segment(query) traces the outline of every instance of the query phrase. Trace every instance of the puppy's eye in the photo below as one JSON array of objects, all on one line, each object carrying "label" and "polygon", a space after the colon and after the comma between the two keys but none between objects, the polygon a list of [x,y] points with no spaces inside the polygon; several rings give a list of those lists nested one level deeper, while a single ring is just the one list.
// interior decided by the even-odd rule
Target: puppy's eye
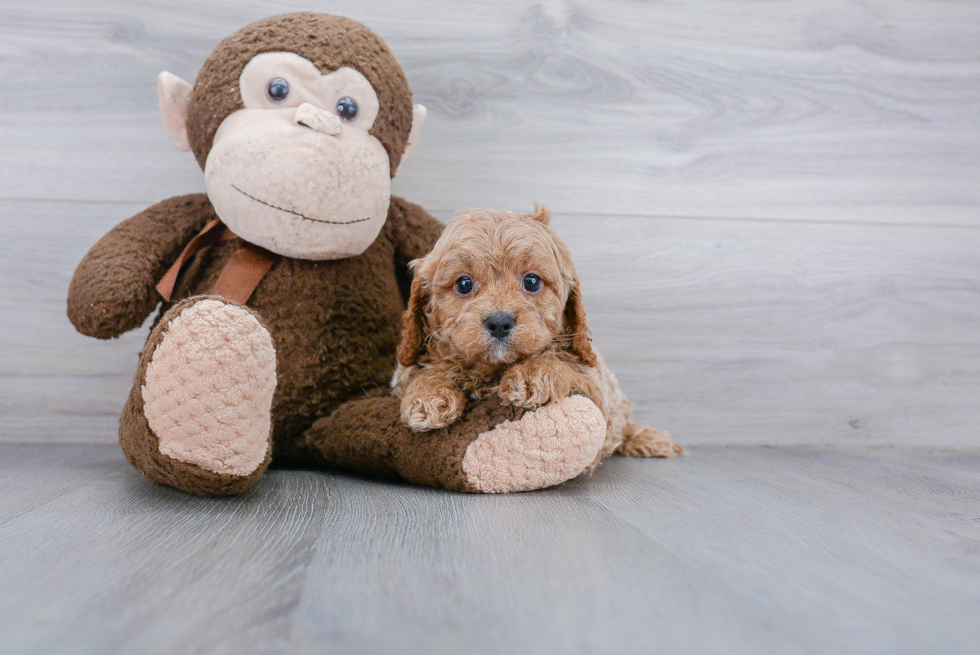
[{"label": "puppy's eye", "polygon": [[345,96],[338,101],[336,108],[337,113],[344,121],[351,121],[355,119],[358,113],[358,106],[355,100],[349,97]]},{"label": "puppy's eye", "polygon": [[284,78],[278,77],[270,81],[267,88],[268,98],[274,102],[279,103],[283,101],[288,97],[290,89],[288,82]]},{"label": "puppy's eye", "polygon": [[462,295],[467,295],[471,293],[473,289],[473,282],[468,276],[463,276],[456,281],[454,287],[457,292]]},{"label": "puppy's eye", "polygon": [[542,283],[541,279],[536,274],[528,273],[523,279],[523,288],[530,293],[534,293],[540,290]]}]

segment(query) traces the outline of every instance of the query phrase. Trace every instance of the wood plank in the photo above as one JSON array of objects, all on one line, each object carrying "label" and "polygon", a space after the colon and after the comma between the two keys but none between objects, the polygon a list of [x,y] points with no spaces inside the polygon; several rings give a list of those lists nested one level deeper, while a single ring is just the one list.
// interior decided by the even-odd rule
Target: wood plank
[{"label": "wood plank", "polygon": [[741,653],[776,652],[973,653],[980,631],[973,618],[980,609],[980,527],[974,519],[980,495],[980,451],[915,448],[695,447],[687,458],[665,461],[612,459],[590,476],[543,492],[502,496],[464,495],[315,471],[274,471],[253,490],[238,498],[200,499],[152,484],[130,470],[115,446],[0,445],[0,486],[12,473],[37,479],[33,492],[46,501],[30,504],[5,492],[0,497],[0,650],[6,652],[307,652],[500,653],[504,652]]},{"label": "wood plank", "polygon": [[[772,617],[773,632],[793,634],[792,640],[777,647],[757,647],[754,652],[859,652],[864,653],[971,652],[980,638],[980,626],[970,618],[980,610],[980,557],[975,548],[980,529],[975,520],[980,493],[980,452],[914,449],[728,448],[698,448],[687,461],[672,461],[664,470],[654,471],[647,461],[619,460],[603,475],[576,486],[576,491],[600,504],[652,540],[663,552],[696,566],[739,595],[761,615]],[[679,642],[672,652],[684,652],[684,642]]]},{"label": "wood plank", "polygon": [[[539,199],[562,211],[677,216],[732,217],[977,225],[980,202],[980,114],[980,4],[966,2],[846,1],[822,6],[799,2],[685,3],[486,1],[468,3],[367,1],[345,9],[383,35],[403,62],[417,99],[430,107],[430,119],[420,147],[395,184],[396,191],[435,209],[482,206],[522,209]],[[172,150],[157,116],[154,76],[164,68],[190,79],[216,42],[248,21],[290,9],[279,2],[155,3],[106,0],[74,6],[48,0],[0,7],[0,47],[6,84],[18,91],[0,97],[0,198],[21,198],[149,201],[202,189],[201,175],[190,155]],[[329,11],[333,4],[313,3],[312,7]]]},{"label": "wood plank", "polygon": [[0,428],[0,441],[115,441],[121,409],[131,387],[138,356],[148,333],[148,326],[106,343],[77,334],[66,316],[67,289],[75,268],[88,249],[115,224],[146,207],[136,203],[0,202],[0,334],[0,414],[5,418]]},{"label": "wood plank", "polygon": [[[7,652],[227,652],[227,642],[256,653],[280,649],[288,639],[290,611],[302,590],[304,571],[332,496],[326,476],[292,471],[287,477],[271,476],[261,487],[238,497],[202,499],[152,484],[129,467],[117,447],[89,445],[110,461],[101,465],[103,475],[77,486],[31,511],[1,522],[0,573],[4,590],[0,597],[0,650]],[[50,464],[33,449],[29,458],[21,456],[21,466],[37,472]],[[32,446],[4,444],[4,455]],[[41,479],[56,484],[58,476],[44,475]],[[5,511],[8,501],[5,496],[0,506]]]},{"label": "wood plank", "polygon": [[831,443],[976,445],[980,418],[980,312],[976,282],[980,277],[980,233],[973,229],[733,221],[659,220],[620,217],[560,216],[553,222],[576,256],[594,338],[637,406],[637,418],[672,431],[681,443]]},{"label": "wood plank", "polygon": [[[636,417],[671,431],[681,443],[833,443],[975,445],[980,424],[980,312],[975,281],[980,278],[980,230],[966,228],[615,217],[557,213],[553,224],[575,253],[595,341],[637,405]],[[64,299],[73,268],[90,245],[112,225],[142,208],[139,204],[8,202],[0,202],[0,412],[6,418],[0,430],[2,440],[115,441],[117,415],[130,387],[146,328],[109,343],[77,336],[64,315]]]},{"label": "wood plank", "polygon": [[83,446],[61,446],[53,447],[48,443],[4,445],[0,449],[3,454],[0,465],[0,524],[17,518],[55,501],[96,479],[110,475],[119,468],[121,454],[118,448]]},{"label": "wood plank", "polygon": [[759,628],[771,619],[742,601],[740,595],[682,559],[671,555],[600,507],[573,497],[570,489],[506,496],[464,496],[417,488],[364,484],[342,495],[334,509],[335,523],[317,545],[302,603],[297,609],[293,637],[312,651],[325,642],[346,653],[406,652],[451,653],[578,652],[582,653],[751,652],[753,648],[772,651],[795,638],[780,625],[759,637]]}]

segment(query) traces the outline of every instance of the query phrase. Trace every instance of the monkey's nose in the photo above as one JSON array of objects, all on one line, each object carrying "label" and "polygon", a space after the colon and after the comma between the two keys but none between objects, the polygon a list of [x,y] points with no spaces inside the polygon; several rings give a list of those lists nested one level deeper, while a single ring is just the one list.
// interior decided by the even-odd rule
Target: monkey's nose
[{"label": "monkey's nose", "polygon": [[338,136],[342,130],[342,125],[338,116],[330,112],[321,109],[309,103],[302,103],[296,110],[294,117],[294,122],[299,125],[309,128],[321,133],[333,136]]},{"label": "monkey's nose", "polygon": [[512,315],[502,312],[496,312],[488,316],[484,321],[485,327],[494,339],[502,341],[508,337],[515,324],[515,320]]}]

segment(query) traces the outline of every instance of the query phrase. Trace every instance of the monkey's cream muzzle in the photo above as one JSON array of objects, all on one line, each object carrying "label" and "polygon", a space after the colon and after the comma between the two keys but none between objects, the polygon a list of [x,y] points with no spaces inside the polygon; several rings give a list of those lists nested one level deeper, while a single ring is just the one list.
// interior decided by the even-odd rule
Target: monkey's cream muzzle
[{"label": "monkey's cream muzzle", "polygon": [[205,165],[205,183],[209,197],[219,217],[242,238],[284,256],[316,260],[338,259],[361,254],[376,238],[386,219],[390,195],[389,157],[380,142],[365,130],[342,125],[339,118],[308,103],[297,108],[238,110],[220,125]]}]

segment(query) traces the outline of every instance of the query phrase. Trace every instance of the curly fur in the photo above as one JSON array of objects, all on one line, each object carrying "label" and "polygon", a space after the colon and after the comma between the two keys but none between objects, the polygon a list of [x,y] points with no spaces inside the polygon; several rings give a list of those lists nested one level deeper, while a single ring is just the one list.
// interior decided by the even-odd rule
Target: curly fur
[{"label": "curly fur", "polygon": [[[494,393],[513,406],[533,409],[577,393],[592,399],[604,414],[607,424],[606,440],[592,467],[609,455],[669,457],[684,451],[665,433],[630,420],[632,404],[620,389],[615,377],[592,346],[578,279],[569,250],[550,227],[550,212],[538,206],[532,214],[485,210],[459,214],[448,226],[428,256],[410,263],[415,272],[398,353],[399,365],[392,380],[393,394],[401,399],[402,421],[417,433],[449,426],[462,416],[467,400],[482,398]],[[493,338],[484,321],[497,312],[513,317],[513,327],[505,338]],[[521,286],[525,276],[532,273],[542,280],[541,288],[533,293]],[[473,291],[463,294],[455,286],[463,276],[472,279]]]}]

